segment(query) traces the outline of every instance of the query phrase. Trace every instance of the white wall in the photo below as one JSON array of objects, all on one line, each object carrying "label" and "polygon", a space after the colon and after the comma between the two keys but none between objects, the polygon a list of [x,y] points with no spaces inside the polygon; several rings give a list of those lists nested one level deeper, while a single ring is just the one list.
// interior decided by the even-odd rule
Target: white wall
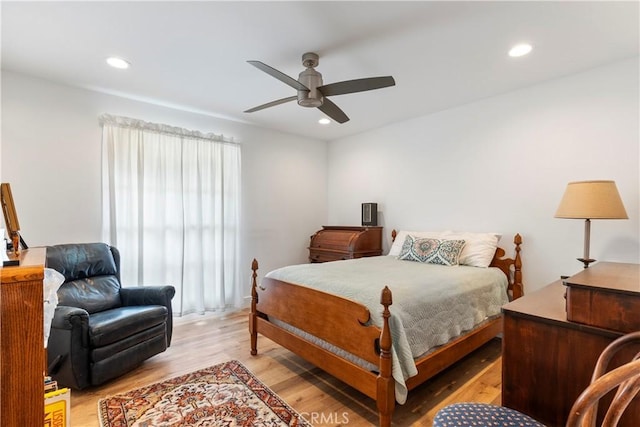
[{"label": "white wall", "polygon": [[103,113],[125,116],[233,137],[242,144],[242,214],[241,261],[248,294],[251,261],[255,256],[260,262],[260,270],[263,274],[273,268],[307,261],[309,236],[327,221],[326,199],[327,144],[322,141],[298,137],[225,120],[148,104],[91,91],[64,86],[14,73],[2,71],[1,182],[10,182],[23,235],[29,246],[101,240],[101,130],[97,117]]},{"label": "white wall", "polygon": [[630,217],[627,221],[592,221],[591,256],[599,260],[640,263],[639,188],[639,67],[637,58],[575,75],[329,143],[297,137],[211,117],[165,108],[90,91],[63,86],[9,72],[2,71],[2,131],[0,171],[2,181],[11,183],[24,237],[30,245],[100,240],[100,128],[96,117],[105,112],[236,137],[243,145],[242,263],[247,265],[254,256],[260,261],[262,273],[278,266],[306,261],[308,237],[323,224],[360,224],[360,202],[378,202],[387,241],[391,229],[460,229],[503,232],[503,245],[517,232],[525,238],[522,250],[526,291],[536,289],[564,274],[573,274],[581,269],[576,257],[582,256],[583,222],[552,218],[567,182],[574,180],[615,179]]},{"label": "white wall", "polygon": [[[329,143],[329,224],[359,224],[361,202],[377,202],[386,236],[394,229],[427,230],[456,229],[474,231],[497,231],[503,233],[502,244],[510,244],[515,233],[521,233],[524,240],[522,250],[525,292],[539,288],[563,275],[575,274],[583,265],[574,259],[582,256],[584,221],[552,218],[568,181],[611,178],[616,181],[630,220],[592,221],[591,257],[601,261],[640,262],[639,191],[639,66],[636,58],[567,77]],[[424,89],[416,96],[428,96],[428,81]]]}]

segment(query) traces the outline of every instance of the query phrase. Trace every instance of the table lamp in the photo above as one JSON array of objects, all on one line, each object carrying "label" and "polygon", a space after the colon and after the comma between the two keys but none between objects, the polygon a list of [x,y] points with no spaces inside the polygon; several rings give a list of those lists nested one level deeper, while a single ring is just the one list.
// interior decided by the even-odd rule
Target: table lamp
[{"label": "table lamp", "polygon": [[588,268],[589,264],[596,260],[589,258],[590,234],[590,223],[592,219],[629,219],[614,181],[606,180],[599,180],[595,181],[589,181],[569,182],[562,199],[555,215],[556,218],[577,219],[585,219],[584,248],[584,257],[577,259],[584,263],[584,268]]}]

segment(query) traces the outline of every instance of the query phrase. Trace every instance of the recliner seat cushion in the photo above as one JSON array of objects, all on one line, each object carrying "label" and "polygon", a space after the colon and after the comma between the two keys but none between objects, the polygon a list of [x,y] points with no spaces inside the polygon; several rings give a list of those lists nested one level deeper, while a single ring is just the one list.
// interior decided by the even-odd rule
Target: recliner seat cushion
[{"label": "recliner seat cushion", "polygon": [[89,332],[90,348],[102,347],[123,340],[140,332],[158,325],[165,325],[167,320],[168,313],[166,307],[155,305],[149,306],[137,306],[121,307],[92,314],[89,318]]}]

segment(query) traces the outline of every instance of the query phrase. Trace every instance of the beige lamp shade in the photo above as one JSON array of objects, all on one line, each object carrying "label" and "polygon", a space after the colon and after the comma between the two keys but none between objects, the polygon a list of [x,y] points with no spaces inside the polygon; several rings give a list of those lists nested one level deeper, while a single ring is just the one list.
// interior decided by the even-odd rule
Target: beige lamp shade
[{"label": "beige lamp shade", "polygon": [[557,218],[582,219],[628,219],[627,214],[614,181],[589,181],[569,182],[555,216]]}]

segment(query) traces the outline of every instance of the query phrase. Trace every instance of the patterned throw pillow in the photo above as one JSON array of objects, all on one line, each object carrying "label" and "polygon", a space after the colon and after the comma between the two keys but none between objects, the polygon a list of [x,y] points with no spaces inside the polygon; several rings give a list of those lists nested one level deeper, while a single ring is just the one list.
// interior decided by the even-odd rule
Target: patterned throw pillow
[{"label": "patterned throw pillow", "polygon": [[397,259],[449,266],[457,266],[459,257],[466,240],[449,240],[430,238],[415,238],[414,236],[408,235],[405,240],[400,253]]}]

